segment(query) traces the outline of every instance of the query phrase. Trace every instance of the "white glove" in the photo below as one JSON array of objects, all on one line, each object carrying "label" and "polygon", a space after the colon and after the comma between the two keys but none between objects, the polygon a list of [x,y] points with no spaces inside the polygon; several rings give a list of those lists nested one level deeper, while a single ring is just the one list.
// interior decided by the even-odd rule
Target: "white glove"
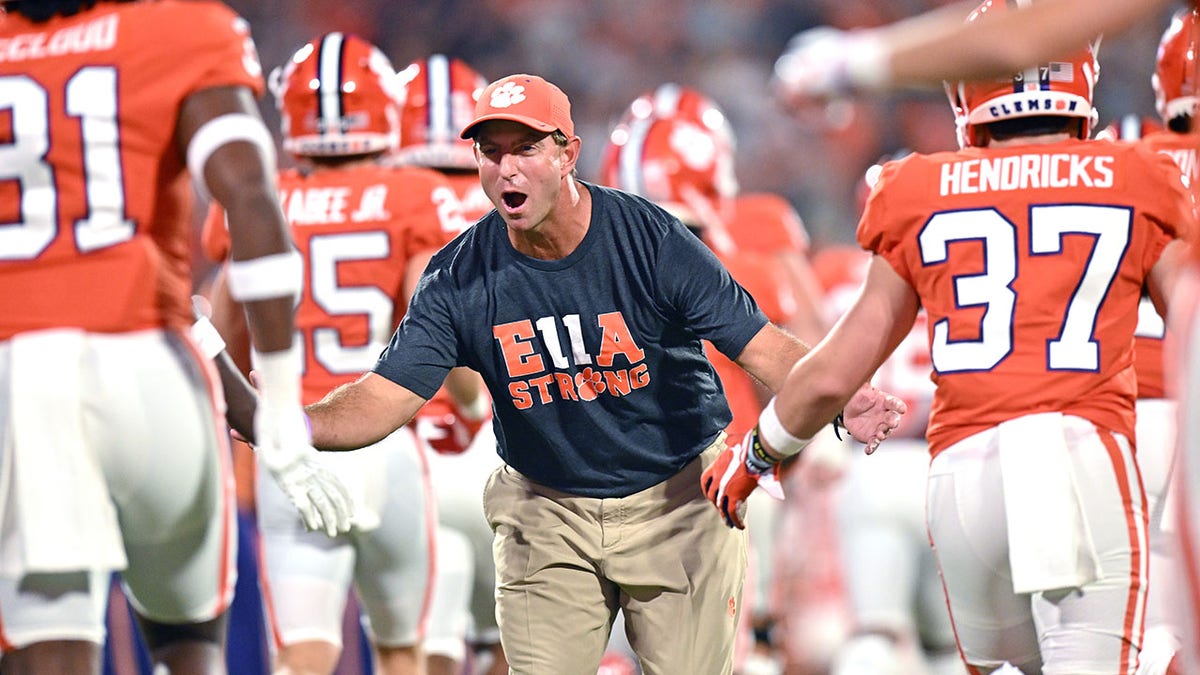
[{"label": "white glove", "polygon": [[254,417],[256,440],[255,449],[262,463],[300,513],[307,530],[322,530],[331,537],[350,530],[353,511],[348,491],[337,477],[317,462],[317,452],[311,444],[311,434],[305,414],[299,400],[298,368],[293,365],[298,351],[254,354],[258,367],[260,386],[260,399]]},{"label": "white glove", "polygon": [[807,100],[838,97],[855,90],[877,88],[886,83],[888,75],[885,49],[881,42],[868,31],[850,33],[829,27],[823,26],[797,33],[775,64],[773,84],[779,97],[790,104],[797,105]]}]

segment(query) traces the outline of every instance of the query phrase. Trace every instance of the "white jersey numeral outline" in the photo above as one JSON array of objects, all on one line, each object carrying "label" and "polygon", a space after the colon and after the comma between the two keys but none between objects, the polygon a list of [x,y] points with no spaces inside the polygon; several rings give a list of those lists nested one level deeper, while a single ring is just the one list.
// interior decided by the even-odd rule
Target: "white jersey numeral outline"
[{"label": "white jersey numeral outline", "polygon": [[310,292],[314,303],[330,316],[363,315],[368,324],[369,340],[363,345],[347,346],[343,343],[339,329],[321,326],[313,331],[313,357],[332,374],[350,374],[371,370],[381,352],[387,345],[394,330],[395,300],[376,285],[349,286],[339,283],[338,267],[341,262],[388,259],[391,250],[388,235],[383,231],[363,231],[348,233],[313,235],[309,241]]},{"label": "white jersey numeral outline", "polygon": [[[993,208],[938,213],[931,218],[917,238],[924,265],[937,265],[949,261],[949,243],[975,240],[983,243],[984,271],[978,274],[956,275],[953,279],[957,307],[985,307],[978,339],[953,341],[949,337],[949,319],[942,318],[933,325],[931,352],[934,369],[940,373],[985,371],[995,367],[1012,351],[1016,293],[1011,289],[1018,273],[1016,225]],[[1131,237],[1132,211],[1124,207],[1079,204],[1032,205],[1029,209],[1030,256],[1061,255],[1063,237],[1074,234],[1090,236],[1094,244],[1079,282],[1066,304],[1060,335],[1048,341],[1046,367],[1050,370],[1095,371],[1099,369],[1099,346],[1093,335],[1097,315],[1116,276]]]},{"label": "white jersey numeral outline", "polygon": [[[0,182],[17,180],[20,193],[20,221],[0,224],[0,260],[31,260],[42,254],[58,235],[58,189],[55,183],[54,168],[47,160],[51,143],[49,96],[44,87],[26,75],[0,76],[0,110],[11,110],[13,141],[0,146]],[[125,189],[121,160],[116,69],[110,66],[90,66],[81,69],[68,80],[65,89],[65,106],[67,114],[79,119],[87,213],[74,221],[75,245],[82,252],[91,252],[133,239],[137,225],[126,216]]]}]

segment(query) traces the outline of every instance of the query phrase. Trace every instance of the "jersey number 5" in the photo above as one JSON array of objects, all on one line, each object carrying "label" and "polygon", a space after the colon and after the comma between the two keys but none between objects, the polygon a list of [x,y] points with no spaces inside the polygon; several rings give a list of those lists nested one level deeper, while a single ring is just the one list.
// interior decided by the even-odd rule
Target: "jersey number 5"
[{"label": "jersey number 5", "polygon": [[[27,260],[39,256],[58,235],[57,213],[60,207],[53,166],[47,160],[51,145],[49,96],[43,86],[27,75],[0,76],[0,112],[11,111],[12,142],[0,145],[0,183],[16,180],[20,191],[20,217],[16,223],[0,223],[0,260]],[[125,242],[133,237],[136,224],[125,216],[125,195],[120,153],[117,107],[116,69],[110,67],[93,66],[80,69],[68,80],[65,90],[66,115],[79,119],[86,204],[82,216],[74,221],[75,246],[83,253]]]},{"label": "jersey number 5", "polygon": [[[939,319],[933,326],[931,353],[934,368],[940,373],[990,370],[1011,353],[1016,295],[1011,286],[1018,274],[1017,227],[994,208],[939,213],[933,217],[919,235],[919,245],[924,265],[944,264],[948,259],[949,242],[982,241],[985,271],[980,274],[954,276],[954,293],[958,307],[985,307],[978,340],[950,340],[948,319]],[[1092,205],[1043,205],[1029,207],[1030,256],[1061,255],[1063,236],[1071,234],[1090,235],[1094,240],[1093,249],[1073,294],[1068,300],[1059,336],[1048,342],[1046,367],[1050,370],[1096,371],[1099,366],[1099,347],[1093,335],[1096,318],[1122,260],[1130,237],[1132,213],[1128,208]]]}]

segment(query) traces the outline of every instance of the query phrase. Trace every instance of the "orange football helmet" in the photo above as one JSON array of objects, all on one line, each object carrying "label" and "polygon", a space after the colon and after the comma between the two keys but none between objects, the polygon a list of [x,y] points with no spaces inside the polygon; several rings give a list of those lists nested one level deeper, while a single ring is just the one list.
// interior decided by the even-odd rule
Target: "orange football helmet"
[{"label": "orange football helmet", "polygon": [[460,139],[459,132],[473,120],[476,100],[488,83],[485,78],[460,59],[434,54],[425,59],[415,61],[398,73],[401,109],[400,142],[396,158],[399,162],[443,169],[477,169],[470,139]]},{"label": "orange football helmet", "polygon": [[[1058,116],[1077,117],[1083,120],[1080,138],[1088,138],[1098,118],[1093,102],[1094,89],[1099,73],[1095,44],[1089,44],[1087,48],[1077,53],[1023,70],[1008,78],[946,84],[946,89],[956,120],[959,144],[963,147],[980,145],[984,140],[977,127],[997,121],[1037,116]],[[1005,1],[986,0],[968,18],[968,22],[981,19],[990,12],[1013,11]],[[1028,5],[1032,0],[1017,0],[1016,9]]]},{"label": "orange football helmet", "polygon": [[688,224],[705,228],[723,228],[737,190],[732,154],[718,134],[686,117],[657,117],[652,115],[635,119],[614,129],[602,154],[600,172],[604,183],[645,197],[666,209]]},{"label": "orange football helmet", "polygon": [[728,152],[733,153],[736,147],[736,140],[731,125],[722,109],[708,96],[695,89],[674,83],[664,83],[651,92],[644,93],[632,102],[619,121],[618,125],[628,125],[636,120],[650,117],[671,118],[680,117],[691,121],[708,130],[728,146]]},{"label": "orange football helmet", "polygon": [[1198,28],[1200,24],[1200,12],[1193,8],[1176,14],[1161,38],[1157,52],[1155,73],[1152,77],[1152,84],[1156,97],[1156,108],[1164,124],[1179,116],[1194,116],[1197,108],[1197,70]]},{"label": "orange football helmet", "polygon": [[308,43],[296,52],[286,64],[270,73],[269,83],[280,113],[284,149],[298,156],[329,157],[359,155],[393,150],[399,143],[399,108],[394,88],[395,72],[388,58],[372,44],[358,37],[338,32],[330,32]]}]

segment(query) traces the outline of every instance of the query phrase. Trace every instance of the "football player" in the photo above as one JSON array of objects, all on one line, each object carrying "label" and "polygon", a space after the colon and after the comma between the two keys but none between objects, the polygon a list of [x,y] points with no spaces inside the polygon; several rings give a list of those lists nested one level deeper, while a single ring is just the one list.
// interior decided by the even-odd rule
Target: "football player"
[{"label": "football player", "polygon": [[[911,156],[885,166],[858,227],[858,242],[873,253],[862,293],[828,338],[791,371],[787,385],[765,410],[755,431],[742,442],[751,448],[722,496],[735,505],[760,466],[799,451],[848,397],[845,370],[854,384],[868,377],[909,332],[920,306],[927,312],[935,391],[927,434],[932,455],[927,488],[927,520],[961,654],[969,667],[990,671],[1008,662],[1027,672],[1134,672],[1142,644],[1148,574],[1147,502],[1133,448],[1136,392],[1132,345],[1141,290],[1147,284],[1158,308],[1165,309],[1173,266],[1186,245],[1177,238],[1195,227],[1192,201],[1173,162],[1140,146],[1089,141],[1097,64],[1091,47],[999,80],[962,82],[947,87],[956,117],[962,151]],[[970,16],[1005,14],[1006,4],[988,0]]]},{"label": "football player", "polygon": [[234,589],[235,519],[228,449],[223,440],[223,405],[215,371],[191,334],[191,183],[228,209],[231,236],[230,291],[246,304],[253,347],[259,356],[261,403],[253,420],[261,458],[275,478],[290,516],[301,510],[303,526],[335,534],[349,527],[349,502],[340,484],[317,465],[300,406],[298,347],[293,341],[292,303],[304,284],[279,206],[274,177],[274,145],[256,107],[264,83],[247,23],[219,2],[139,3],[57,0],[8,2],[0,30],[0,221],[0,437],[0,646],[3,672],[99,672],[110,573],[118,571],[157,670],[223,673],[227,609]]},{"label": "football player", "polygon": [[[440,174],[423,168],[385,166],[381,161],[398,146],[399,111],[393,66],[377,47],[354,35],[331,31],[306,44],[271,74],[270,83],[280,114],[283,146],[300,164],[278,175],[282,206],[310,283],[295,310],[304,361],[302,400],[307,404],[369,369],[402,317],[418,277],[432,254],[460,229],[438,201],[451,188]],[[396,675],[424,672],[422,641],[432,584],[435,518],[424,451],[408,426],[358,453],[321,454],[320,461],[349,487],[357,509],[354,529],[334,538],[304,531],[270,482],[257,481],[256,499],[261,545],[264,599],[276,650],[274,667],[295,672],[333,672],[342,649],[342,619],[350,588],[356,590],[379,672]],[[222,211],[213,209],[206,224],[204,244],[209,256],[222,261],[229,242]],[[232,301],[219,277],[213,299],[215,324],[232,346],[241,327],[221,318],[239,316],[227,310]]]}]

